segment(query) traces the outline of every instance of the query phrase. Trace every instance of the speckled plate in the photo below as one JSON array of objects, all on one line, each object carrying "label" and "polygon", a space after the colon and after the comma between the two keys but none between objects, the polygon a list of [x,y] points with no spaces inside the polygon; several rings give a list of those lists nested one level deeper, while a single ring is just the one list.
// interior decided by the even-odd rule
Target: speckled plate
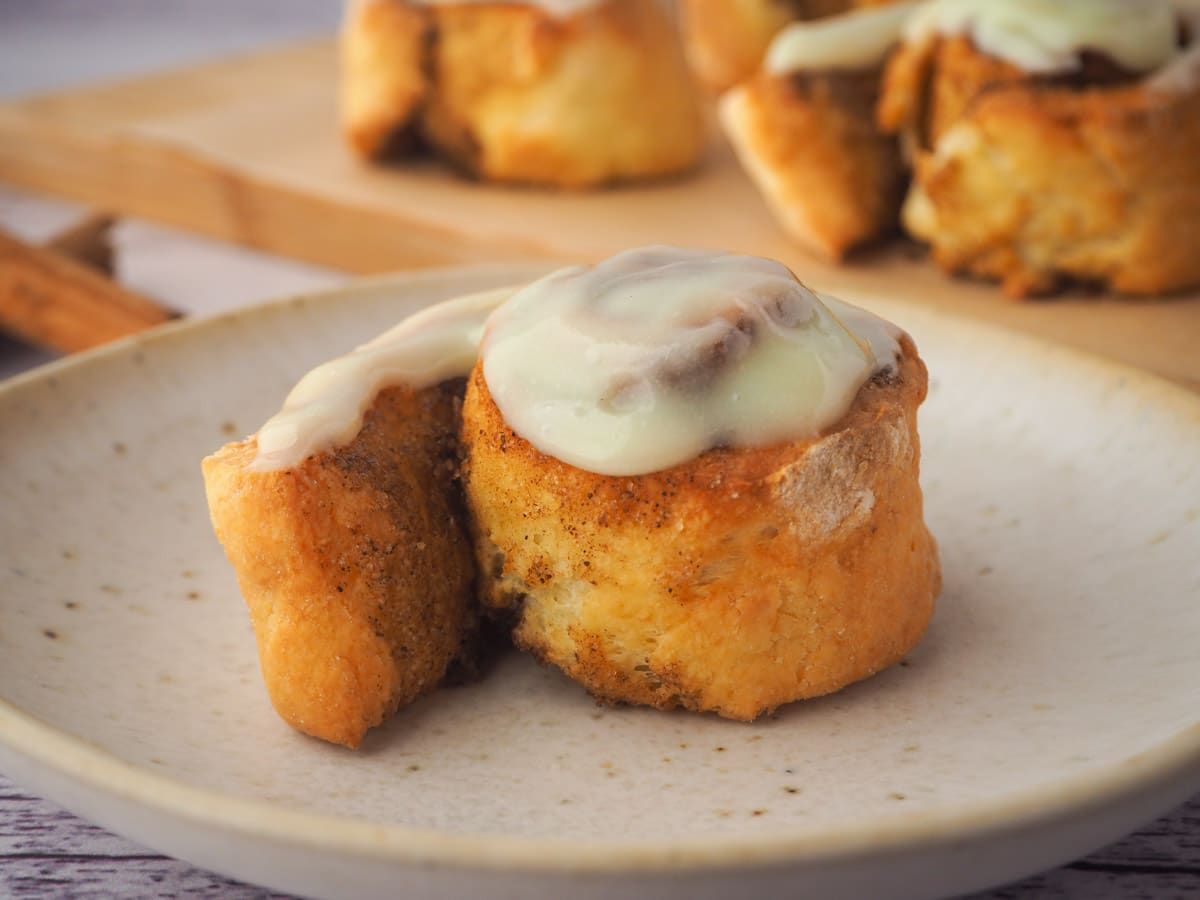
[{"label": "speckled plate", "polygon": [[355,754],[295,735],[274,716],[260,683],[251,633],[231,572],[208,528],[198,460],[222,442],[256,428],[301,373],[432,300],[530,276],[530,269],[485,268],[403,276],[162,331],[30,373],[0,386],[0,765],[6,773],[95,821],[162,851],[251,882],[320,897],[934,896],[984,887],[1069,860],[1134,829],[1200,789],[1200,466],[1200,398],[1126,369],[919,309],[859,297],[913,332],[934,375],[921,420],[929,522],[942,543],[946,587],[928,637],[903,665],[827,699],[794,705],[755,725],[636,709],[600,709],[566,679],[514,653],[480,684],[442,691],[402,713]]}]

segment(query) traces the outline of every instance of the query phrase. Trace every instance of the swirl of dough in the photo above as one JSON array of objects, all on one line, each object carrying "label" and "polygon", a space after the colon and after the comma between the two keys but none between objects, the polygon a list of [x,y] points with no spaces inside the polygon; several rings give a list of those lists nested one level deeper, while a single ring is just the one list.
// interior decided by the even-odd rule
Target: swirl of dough
[{"label": "swirl of dough", "polygon": [[[894,365],[898,351],[896,332],[879,320],[809,290],[781,263],[757,257],[666,247],[651,247],[624,252],[594,266],[562,269],[522,289],[488,318],[481,347],[483,374],[493,398],[509,426],[540,451],[579,468],[605,475],[630,476],[656,471],[687,461],[716,446],[759,446],[815,435],[845,414],[862,384],[875,372]],[[831,304],[855,320],[857,335],[831,310]]]}]

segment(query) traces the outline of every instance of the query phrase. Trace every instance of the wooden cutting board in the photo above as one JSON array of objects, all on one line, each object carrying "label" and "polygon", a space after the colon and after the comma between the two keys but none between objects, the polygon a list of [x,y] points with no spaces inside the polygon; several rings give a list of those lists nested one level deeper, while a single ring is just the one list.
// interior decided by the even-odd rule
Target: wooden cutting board
[{"label": "wooden cutting board", "polygon": [[780,258],[812,285],[852,300],[884,295],[900,298],[1039,335],[1144,368],[1200,390],[1200,291],[1161,302],[1085,297],[1018,303],[1003,298],[994,286],[949,279],[903,241],[842,268],[816,260],[786,241],[725,144],[715,137],[705,166],[692,177],[651,185],[582,193],[494,187],[466,181],[429,160],[388,169],[370,168],[351,157],[338,138],[336,117],[336,56],[332,40],[274,50],[111,85],[87,88],[0,105],[0,180],[82,200],[118,212],[153,219],[298,258],[361,273],[468,262],[541,259],[591,261],[630,246],[658,242],[722,248]]}]

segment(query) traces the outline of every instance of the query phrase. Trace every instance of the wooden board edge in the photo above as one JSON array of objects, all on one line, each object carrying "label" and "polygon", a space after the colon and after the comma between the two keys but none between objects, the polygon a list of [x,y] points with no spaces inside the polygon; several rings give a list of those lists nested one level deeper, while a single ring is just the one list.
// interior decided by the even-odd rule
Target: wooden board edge
[{"label": "wooden board edge", "polygon": [[[138,135],[137,141],[123,140],[120,131],[106,133],[42,122],[16,108],[0,108],[0,181],[78,201],[120,214],[143,218],[280,255],[351,272],[366,273],[493,260],[517,261],[565,258],[548,249],[514,241],[501,234],[485,238],[441,229],[401,214],[354,207],[238,173],[190,149]],[[321,229],[294,228],[296,222],[322,222]]]}]

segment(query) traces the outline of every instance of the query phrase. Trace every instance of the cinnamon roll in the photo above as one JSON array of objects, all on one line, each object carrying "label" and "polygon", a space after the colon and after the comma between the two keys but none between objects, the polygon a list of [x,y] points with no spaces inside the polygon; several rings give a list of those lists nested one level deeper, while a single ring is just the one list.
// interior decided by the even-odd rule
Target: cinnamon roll
[{"label": "cinnamon roll", "polygon": [[868,314],[806,289],[784,266],[764,259],[652,247],[622,254],[594,267],[563,270],[522,290],[490,317],[463,405],[464,485],[472,515],[482,605],[515,617],[515,642],[585,686],[598,700],[690,709],[748,721],[790,701],[833,691],[897,662],[924,633],[940,583],[936,547],[922,519],[916,410],[926,391],[926,371],[909,337]]},{"label": "cinnamon roll", "polygon": [[825,256],[839,260],[846,252],[896,229],[906,176],[895,137],[882,132],[874,119],[884,58],[898,41],[905,21],[919,4],[899,3],[876,9],[862,10],[811,22],[796,22],[782,29],[771,44],[760,72],[721,97],[719,109],[721,124],[748,174],[752,177],[785,230],[799,242]]},{"label": "cinnamon roll", "polygon": [[309,373],[254,438],[228,446],[203,463],[212,518],[250,608],[269,694],[283,718],[304,732],[350,746],[397,708],[433,688],[474,631],[477,599],[487,613],[512,624],[515,643],[574,678],[600,700],[707,711],[746,721],[796,699],[827,693],[893,664],[913,647],[926,629],[941,582],[937,550],[923,520],[916,413],[926,391],[926,371],[909,336],[868,313],[807,289],[779,262],[714,252],[657,247],[623,253],[595,266],[566,268],[522,288],[498,290],[434,306],[360,349]]},{"label": "cinnamon roll", "polygon": [[342,40],[342,105],[344,129],[351,145],[364,157],[379,160],[397,147],[424,143],[471,175],[490,180],[573,187],[676,174],[696,164],[704,146],[702,118],[674,25],[663,4],[641,0],[527,0],[523,2],[469,2],[465,0],[356,0],[348,9]]},{"label": "cinnamon roll", "polygon": [[1200,219],[1200,14],[1194,0],[1094,0],[1088,3],[1056,3],[1045,0],[934,0],[907,25],[904,43],[888,64],[880,107],[881,124],[902,135],[912,157],[913,181],[901,214],[907,231],[930,244],[934,259],[947,270],[1001,281],[1006,292],[1015,297],[1047,292],[1066,282],[1094,284],[1132,295],[1164,293],[1200,284],[1197,226]]}]

